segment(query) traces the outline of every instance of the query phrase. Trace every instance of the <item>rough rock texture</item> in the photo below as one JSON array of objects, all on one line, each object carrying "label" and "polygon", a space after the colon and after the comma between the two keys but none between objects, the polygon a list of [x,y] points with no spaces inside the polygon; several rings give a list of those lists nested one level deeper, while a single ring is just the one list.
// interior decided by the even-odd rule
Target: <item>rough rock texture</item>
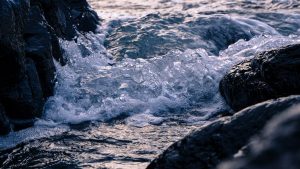
[{"label": "rough rock texture", "polygon": [[31,6],[29,14],[29,18],[25,27],[24,34],[26,43],[25,54],[26,52],[26,57],[31,59],[35,64],[37,71],[39,75],[39,80],[41,84],[42,92],[42,97],[47,97],[53,95],[54,86],[55,68],[53,60],[51,40],[50,34],[48,30],[48,26],[46,21],[42,14],[42,11],[36,6]]},{"label": "rough rock texture", "polygon": [[10,130],[11,129],[9,121],[5,114],[5,112],[3,107],[0,103],[0,135],[7,134]]},{"label": "rough rock texture", "polygon": [[279,116],[272,119],[265,128],[262,135],[258,138],[251,142],[249,150],[243,157],[237,158],[230,162],[224,163],[219,166],[218,169],[300,169],[300,148],[299,144],[300,140],[300,105],[299,105],[289,110],[284,112]]},{"label": "rough rock texture", "polygon": [[96,29],[100,19],[95,12],[91,9],[86,0],[40,0],[34,1],[32,0],[32,4],[37,5],[44,11],[45,18],[49,24],[53,28],[56,35],[65,39],[71,40],[77,35],[77,31],[87,32],[90,31],[94,32]]},{"label": "rough rock texture", "polygon": [[252,59],[243,62],[233,67],[220,82],[220,92],[230,106],[237,111],[249,106],[269,99],[287,96],[295,94],[300,94],[300,44],[295,44],[276,49],[259,54]]},{"label": "rough rock texture", "polygon": [[58,38],[71,40],[80,32],[96,31],[99,19],[95,12],[92,11],[85,0],[4,0],[0,0],[0,22],[6,24],[0,24],[0,113],[0,134],[4,134],[8,132],[10,128],[7,124],[12,125],[14,129],[19,129],[31,125],[35,117],[39,117],[42,113],[44,104],[47,98],[54,94],[55,76],[55,67],[53,58],[60,62],[63,66],[67,61],[63,56],[63,52],[59,44]]},{"label": "rough rock texture", "polygon": [[246,144],[253,135],[258,133],[273,116],[278,114],[287,108],[295,104],[300,104],[300,96],[290,96],[292,97],[282,98],[276,100],[272,100],[252,106],[237,113],[234,116],[220,119],[209,124],[190,134],[183,139],[173,144],[147,167],[149,169],[207,169],[214,168],[223,160],[232,157],[240,148]]},{"label": "rough rock texture", "polygon": [[[25,58],[25,41],[23,37],[24,33],[24,26],[26,25],[26,21],[29,11],[29,1],[14,1],[15,3],[11,1],[0,1],[0,21],[6,24],[1,24],[0,29],[1,42],[0,43],[0,77],[1,81],[0,88],[0,101],[4,106],[7,116],[14,118],[30,118],[33,116],[38,115],[42,108],[43,107],[38,105],[43,102],[43,99],[35,94],[34,88],[38,85],[37,79],[38,79],[34,64],[32,63],[30,58]],[[35,86],[31,87],[33,83]]]}]

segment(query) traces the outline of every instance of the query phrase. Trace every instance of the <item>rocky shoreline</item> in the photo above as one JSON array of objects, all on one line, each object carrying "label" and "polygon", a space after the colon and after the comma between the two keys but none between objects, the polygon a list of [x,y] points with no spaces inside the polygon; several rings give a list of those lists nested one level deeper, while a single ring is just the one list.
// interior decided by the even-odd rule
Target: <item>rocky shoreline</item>
[{"label": "rocky shoreline", "polygon": [[65,65],[67,61],[63,56],[63,51],[60,46],[58,38],[69,40],[76,40],[76,35],[81,32],[82,33],[96,30],[100,20],[95,12],[93,11],[85,0],[39,0],[35,1],[23,0],[4,0],[0,2],[0,19],[3,24],[0,25],[0,77],[1,81],[0,88],[0,134],[5,134],[11,130],[18,130],[32,125],[35,118],[41,116],[46,99],[54,94],[55,78],[55,67],[53,59],[57,60],[61,65]]},{"label": "rocky shoreline", "polygon": [[[296,44],[260,53],[252,59],[244,61],[238,64],[231,69],[220,82],[220,91],[223,97],[233,110],[240,111],[229,117],[219,119],[193,132],[181,140],[173,144],[147,167],[149,169],[164,169],[171,168],[186,169],[201,168],[206,169],[215,168],[222,169],[245,168],[267,169],[282,168],[299,168],[299,147],[296,143],[299,138],[299,124],[300,107],[299,87],[300,71],[300,44]],[[242,157],[234,158],[238,152],[243,152]],[[262,136],[252,141],[258,134]],[[225,161],[232,158],[232,161],[223,163]]]},{"label": "rocky shoreline", "polygon": [[[261,53],[250,59],[242,62],[233,67],[221,80],[219,90],[224,99],[235,113],[230,116],[220,118],[194,131],[181,140],[175,143],[168,148],[146,168],[150,169],[190,169],[197,168],[210,169],[214,168],[221,169],[233,169],[252,168],[261,169],[300,168],[299,159],[299,153],[300,129],[299,125],[300,111],[300,44],[293,44]],[[44,106],[47,99],[54,94],[54,88],[56,83],[54,59],[62,65],[67,64],[68,60],[64,56],[64,52],[59,43],[59,39],[71,41],[76,41],[77,35],[89,32],[96,32],[101,20],[85,0],[1,0],[0,5],[0,19],[3,24],[0,25],[0,82],[0,135],[4,135],[13,130],[19,130],[33,125],[35,118],[42,116]],[[108,44],[112,48],[117,47],[121,44]],[[115,38],[119,39],[118,31],[114,33]]]}]

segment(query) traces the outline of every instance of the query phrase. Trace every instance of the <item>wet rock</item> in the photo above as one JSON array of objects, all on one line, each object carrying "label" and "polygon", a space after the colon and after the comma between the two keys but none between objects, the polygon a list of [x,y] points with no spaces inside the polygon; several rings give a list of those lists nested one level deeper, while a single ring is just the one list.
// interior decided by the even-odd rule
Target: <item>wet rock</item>
[{"label": "wet rock", "polygon": [[84,32],[88,32],[90,31],[94,32],[97,28],[99,24],[100,19],[95,11],[93,11],[89,5],[86,0],[65,0],[67,3],[71,10],[70,12],[72,17],[73,23],[77,28],[77,30]]},{"label": "wet rock", "polygon": [[277,96],[275,91],[268,83],[264,81],[259,72],[258,72],[252,67],[251,60],[247,60],[233,67],[225,76],[221,81],[220,86],[220,91],[222,95],[230,106],[235,110],[241,110],[241,109],[259,102],[273,98]]},{"label": "wet rock", "polygon": [[183,139],[173,144],[147,167],[149,169],[167,169],[171,168],[176,169],[207,169],[214,168],[223,160],[231,157],[242,147],[247,144],[251,137],[259,132],[272,117],[280,113],[287,108],[300,103],[300,96],[290,96],[292,97],[282,98],[261,103],[245,109],[237,113],[233,116],[220,119],[209,124],[191,133]]},{"label": "wet rock", "polygon": [[91,31],[93,32],[96,30],[100,20],[96,13],[91,9],[86,0],[39,0],[37,1],[32,1],[31,0],[32,4],[40,6],[44,13],[46,19],[49,24],[53,28],[56,35],[67,40],[71,40],[76,37],[78,31],[87,32]]},{"label": "wet rock", "polygon": [[[12,127],[16,130],[24,128],[33,125],[35,118],[41,116],[43,111],[43,107],[48,97],[54,95],[55,75],[55,66],[53,61],[53,57],[63,65],[68,61],[63,56],[63,52],[59,44],[59,38],[68,39],[72,39],[76,36],[78,31],[86,32],[89,31],[95,31],[99,22],[99,19],[95,12],[91,10],[85,0],[67,0],[63,1],[53,0],[39,0],[35,1],[23,0],[4,0],[0,2],[0,18],[1,22],[6,24],[0,24],[0,100],[1,104],[0,119],[0,127],[4,129],[0,133],[5,135],[8,121]],[[79,15],[75,17],[71,12],[72,9],[79,11]],[[87,24],[85,27],[79,24]]]},{"label": "wet rock", "polygon": [[54,90],[55,68],[53,60],[52,49],[52,43],[51,36],[48,30],[48,26],[46,21],[42,14],[42,12],[38,6],[34,6],[30,8],[29,17],[24,30],[24,34],[26,46],[25,50],[26,56],[34,61],[39,76],[39,80],[43,91],[43,97],[48,97],[53,95]]},{"label": "wet rock", "polygon": [[0,103],[0,135],[8,134],[9,133],[11,129],[9,121],[7,117],[6,116],[5,110],[4,109],[2,105]]},{"label": "wet rock", "polygon": [[30,119],[41,116],[42,111],[44,102],[45,102],[39,80],[38,74],[36,69],[35,64],[30,58],[26,58],[23,66],[26,71],[26,75],[19,81],[21,82],[16,83],[8,88],[4,89],[4,95],[1,96],[1,100],[5,108],[8,117],[12,118],[21,119]]},{"label": "wet rock", "polygon": [[32,114],[36,115],[42,109],[37,105],[44,100],[34,93],[35,86],[39,86],[39,82],[37,82],[38,77],[37,77],[34,64],[28,62],[28,60],[25,56],[25,42],[23,38],[24,32],[24,28],[29,9],[29,5],[28,1],[0,1],[0,20],[6,24],[1,24],[0,29],[0,77],[1,81],[0,88],[0,100],[8,117],[17,118],[33,118]]},{"label": "wet rock", "polygon": [[299,145],[300,139],[300,109],[299,105],[287,111],[285,111],[279,116],[272,119],[264,129],[263,133],[259,137],[254,139],[248,148],[248,152],[244,155],[229,162],[225,162],[218,167],[218,169],[296,169],[300,168],[300,149]]},{"label": "wet rock", "polygon": [[19,81],[25,74],[25,69],[21,66],[24,62],[23,53],[25,44],[22,36],[24,24],[24,20],[22,20],[20,15],[26,16],[27,11],[23,8],[28,8],[29,3],[27,5],[24,0],[19,3],[24,2],[20,5],[15,5],[9,1],[3,0],[5,1],[0,1],[0,18],[1,22],[6,24],[0,24],[0,75],[1,79],[0,88],[8,87],[13,84]]},{"label": "wet rock", "polygon": [[269,99],[287,96],[295,94],[300,94],[300,44],[295,44],[276,49],[259,54],[252,59],[241,63],[233,67],[220,82],[220,92],[232,109],[237,111],[249,106]]}]

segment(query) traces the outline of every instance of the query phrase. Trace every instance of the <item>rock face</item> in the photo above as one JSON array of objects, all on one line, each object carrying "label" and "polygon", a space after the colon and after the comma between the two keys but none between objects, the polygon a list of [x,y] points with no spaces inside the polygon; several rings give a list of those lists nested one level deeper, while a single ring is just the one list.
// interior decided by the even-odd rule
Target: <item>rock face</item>
[{"label": "rock face", "polygon": [[300,44],[293,45],[290,45],[285,47],[264,52],[254,57],[253,59],[242,62],[231,69],[220,82],[220,92],[230,106],[237,111],[249,106],[269,99],[287,96],[295,94],[300,94]]},{"label": "rock face", "polygon": [[13,0],[2,0],[0,3],[0,18],[1,22],[6,24],[0,24],[0,77],[1,81],[0,86],[0,134],[8,133],[11,124],[15,130],[31,124],[33,119],[41,115],[46,99],[54,93],[55,77],[55,67],[53,58],[60,62],[62,65],[66,64],[66,60],[60,47],[58,37],[69,40],[73,39],[77,35],[77,31],[82,32],[95,31],[99,22],[99,19],[95,12],[91,10],[89,6],[85,0]]},{"label": "rock face", "polygon": [[300,149],[299,145],[300,139],[300,105],[299,105],[287,111],[283,112],[281,115],[273,119],[265,128],[261,136],[253,141],[252,142],[248,151],[247,154],[242,157],[233,160],[233,161],[221,164],[217,169],[296,169],[300,168]]},{"label": "rock face", "polygon": [[9,121],[5,114],[6,114],[2,105],[0,105],[0,135],[7,134],[9,132],[11,128],[10,127]]},{"label": "rock face", "polygon": [[71,40],[77,35],[77,31],[84,32],[95,31],[97,28],[100,19],[95,12],[91,9],[86,0],[40,0],[34,1],[32,0],[32,5],[39,6],[44,13],[44,15],[48,23],[53,29],[53,31],[56,35],[65,39]]},{"label": "rock face", "polygon": [[253,135],[258,133],[273,116],[294,105],[300,103],[300,96],[290,96],[292,97],[282,98],[276,100],[272,100],[252,106],[237,113],[234,116],[220,119],[209,124],[190,134],[183,139],[173,144],[147,167],[149,169],[207,169],[214,168],[223,160],[231,157],[242,147],[247,144],[249,140]]}]

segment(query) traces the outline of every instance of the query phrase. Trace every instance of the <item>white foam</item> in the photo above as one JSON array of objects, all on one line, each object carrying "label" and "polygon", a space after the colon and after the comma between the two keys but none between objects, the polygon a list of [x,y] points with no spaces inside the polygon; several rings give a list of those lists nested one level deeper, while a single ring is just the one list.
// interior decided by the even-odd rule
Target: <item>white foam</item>
[{"label": "white foam", "polygon": [[42,120],[40,120],[38,125],[36,125],[33,127],[25,129],[20,131],[14,132],[12,132],[5,136],[0,136],[0,150],[10,148],[15,146],[23,142],[41,138],[48,137],[60,134],[64,132],[69,131],[69,127],[66,125],[59,125],[50,121],[46,122]]},{"label": "white foam", "polygon": [[188,50],[183,52],[177,51],[170,51],[167,55],[148,59],[132,59],[126,58],[112,66],[104,47],[98,47],[97,52],[87,57],[82,57],[77,46],[74,42],[63,42],[64,47],[71,62],[66,66],[62,67],[58,65],[58,82],[55,96],[50,98],[46,106],[46,110],[43,118],[58,123],[79,123],[85,121],[95,120],[104,122],[120,116],[129,116],[128,123],[133,125],[142,126],[157,120],[161,121],[165,113],[175,112],[176,113],[186,113],[187,110],[197,108],[198,113],[208,112],[202,117],[190,117],[192,123],[195,123],[195,119],[203,120],[208,118],[212,114],[227,108],[218,91],[219,82],[225,73],[235,64],[245,59],[245,57],[251,57],[256,53],[261,51],[278,47],[284,45],[298,42],[295,37],[291,38],[280,36],[260,36],[247,41],[242,40],[232,45],[218,56],[208,56],[204,49]]}]

